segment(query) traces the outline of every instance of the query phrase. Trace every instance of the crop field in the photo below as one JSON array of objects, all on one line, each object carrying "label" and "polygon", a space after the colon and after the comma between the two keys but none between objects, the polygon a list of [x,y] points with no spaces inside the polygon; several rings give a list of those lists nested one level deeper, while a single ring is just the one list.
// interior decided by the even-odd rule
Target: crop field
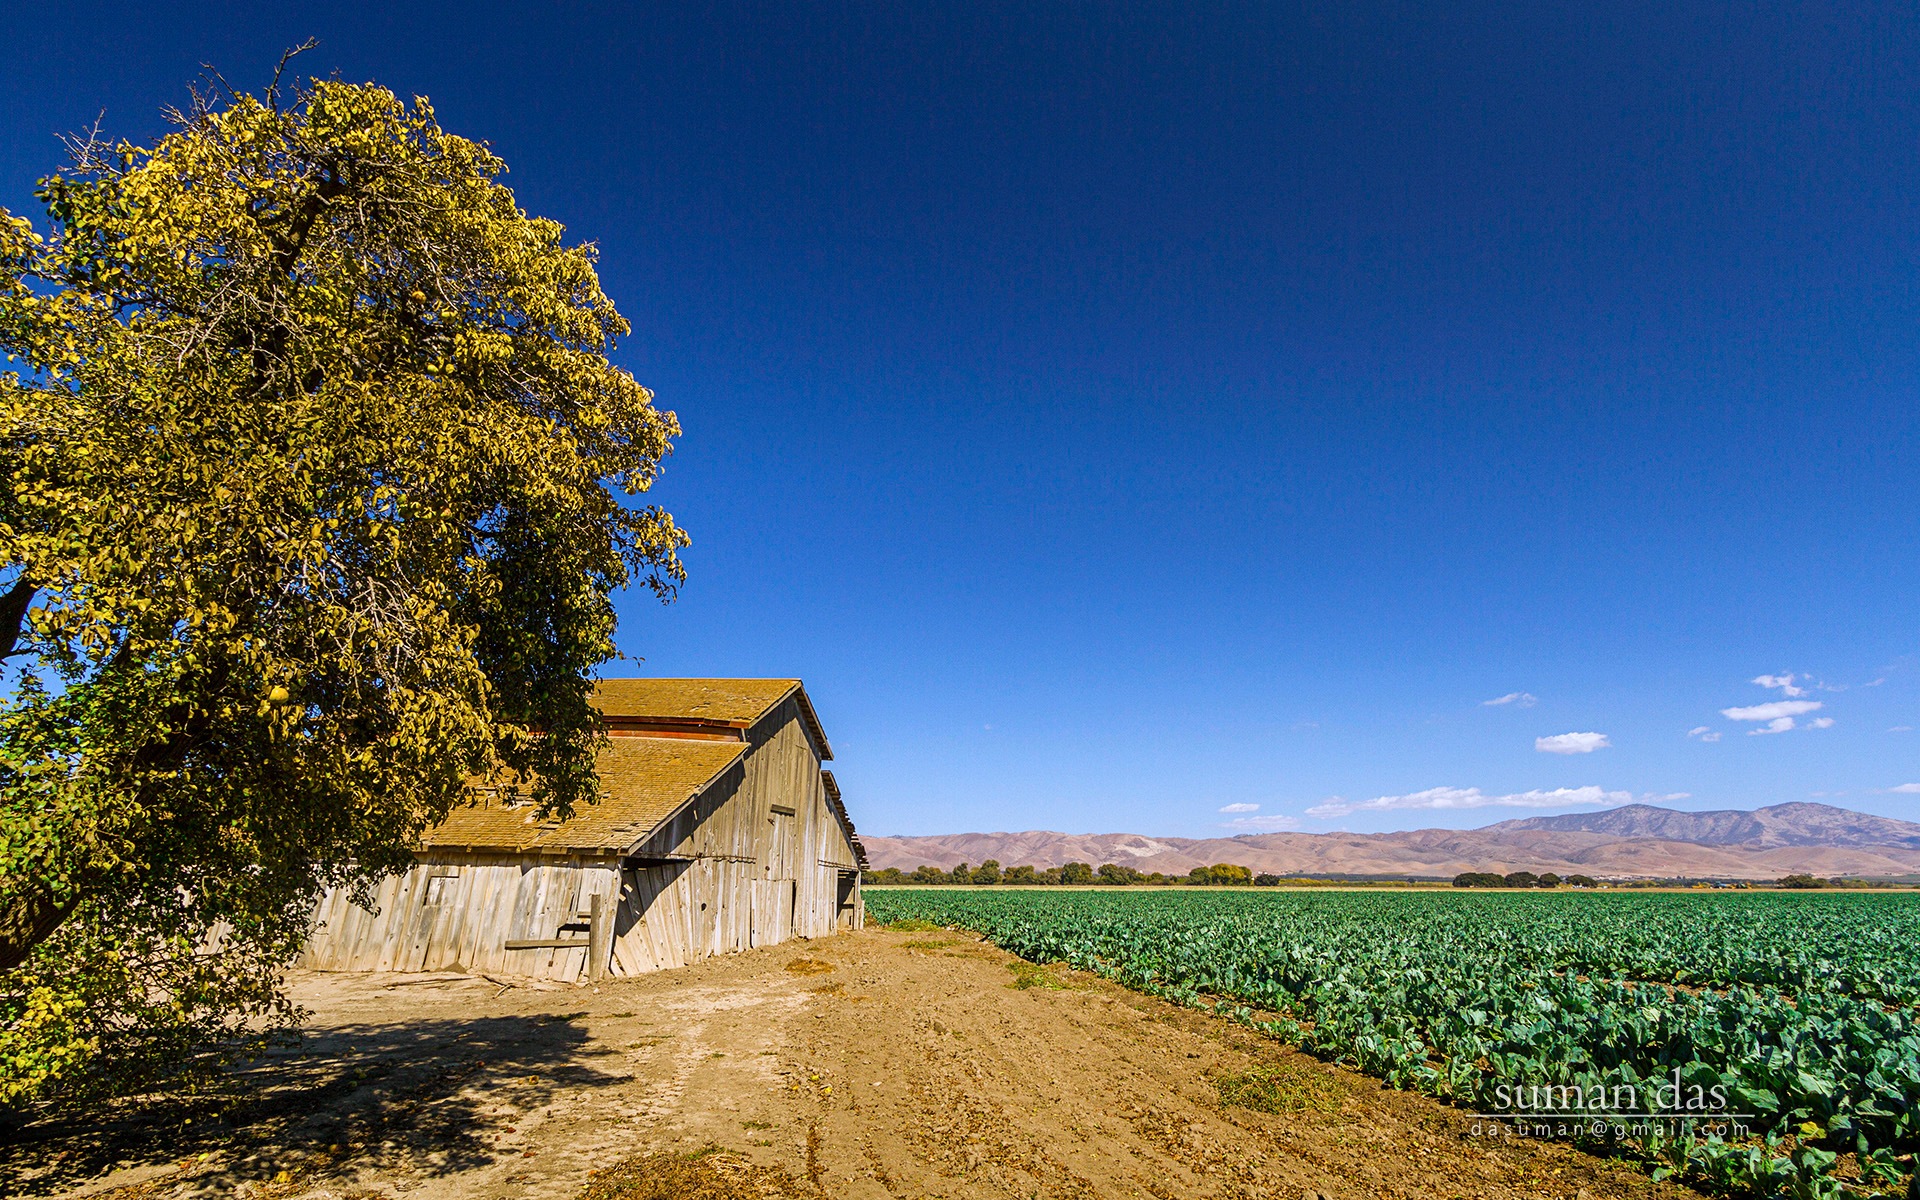
[{"label": "crop field", "polygon": [[1920,1111],[1920,895],[1123,891],[1008,891],[954,888],[869,891],[871,921],[915,919],[974,930],[1032,962],[1059,962],[1177,1002],[1208,1007],[1318,1055],[1486,1114],[1522,1114],[1490,1128],[1522,1129],[1648,1160],[1655,1169],[1725,1193],[1805,1197],[1911,1194]]}]

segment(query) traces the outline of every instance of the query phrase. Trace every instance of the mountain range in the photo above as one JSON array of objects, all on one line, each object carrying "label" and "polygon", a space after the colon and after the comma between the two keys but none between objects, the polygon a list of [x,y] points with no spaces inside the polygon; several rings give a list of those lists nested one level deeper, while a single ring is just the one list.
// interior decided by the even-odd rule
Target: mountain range
[{"label": "mountain range", "polygon": [[1814,803],[1788,803],[1752,810],[1688,812],[1641,804],[1593,812],[1509,820],[1471,830],[1426,829],[1373,834],[1276,832],[1203,839],[1035,831],[903,837],[868,836],[863,839],[874,869],[998,861],[1003,865],[1059,866],[1069,861],[1122,863],[1144,872],[1187,873],[1192,867],[1227,862],[1281,875],[1444,878],[1466,871],[1581,873],[1601,878],[1675,878],[1771,879],[1793,873],[1870,878],[1920,874],[1920,824]]}]

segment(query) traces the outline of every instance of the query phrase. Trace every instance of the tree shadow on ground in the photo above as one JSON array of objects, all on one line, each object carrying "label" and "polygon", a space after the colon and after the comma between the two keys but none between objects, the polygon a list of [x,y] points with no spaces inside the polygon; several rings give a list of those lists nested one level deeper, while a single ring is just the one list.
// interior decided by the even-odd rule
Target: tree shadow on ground
[{"label": "tree shadow on ground", "polygon": [[54,1195],[119,1167],[169,1163],[188,1168],[202,1183],[222,1192],[245,1181],[305,1177],[340,1164],[450,1174],[495,1162],[497,1139],[510,1131],[517,1114],[549,1102],[558,1090],[604,1087],[626,1082],[627,1074],[583,1065],[583,1060],[617,1056],[610,1050],[588,1047],[588,1032],[567,1016],[531,1015],[328,1027],[228,1074],[219,1087],[199,1094],[149,1096],[84,1113],[50,1115],[9,1133],[0,1144],[0,1194],[27,1196]]}]

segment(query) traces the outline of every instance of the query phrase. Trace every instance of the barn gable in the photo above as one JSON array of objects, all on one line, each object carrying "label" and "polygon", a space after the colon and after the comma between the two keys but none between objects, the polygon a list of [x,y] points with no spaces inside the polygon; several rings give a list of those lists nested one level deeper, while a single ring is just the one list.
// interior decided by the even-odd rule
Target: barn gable
[{"label": "barn gable", "polygon": [[599,757],[601,800],[565,821],[540,820],[536,808],[486,791],[425,835],[413,870],[382,882],[375,913],[357,908],[338,890],[323,898],[304,962],[315,969],[492,971],[555,978],[637,973],[794,937],[822,936],[864,923],[858,873],[866,859],[831,774],[820,767],[832,750],[800,680],[606,680],[594,696],[610,736]]}]

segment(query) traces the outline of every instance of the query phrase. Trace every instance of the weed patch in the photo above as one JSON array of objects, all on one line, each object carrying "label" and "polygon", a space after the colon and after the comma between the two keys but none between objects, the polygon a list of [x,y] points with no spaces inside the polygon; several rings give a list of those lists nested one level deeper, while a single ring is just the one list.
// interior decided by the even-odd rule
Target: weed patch
[{"label": "weed patch", "polygon": [[1221,1107],[1238,1107],[1271,1114],[1335,1111],[1349,1090],[1339,1078],[1312,1069],[1288,1066],[1255,1067],[1244,1073],[1218,1076],[1215,1080]]},{"label": "weed patch", "polygon": [[1015,977],[1008,987],[1021,990],[1040,987],[1052,990],[1072,990],[1083,986],[1060,976],[1061,965],[1057,963],[1039,964],[1020,959],[1006,964]]},{"label": "weed patch", "polygon": [[937,932],[944,931],[946,927],[919,918],[906,918],[886,924],[880,927],[890,930],[905,932]]},{"label": "weed patch", "polygon": [[787,972],[799,975],[807,975],[831,972],[835,969],[831,964],[815,959],[801,956],[786,963],[784,968]]}]

